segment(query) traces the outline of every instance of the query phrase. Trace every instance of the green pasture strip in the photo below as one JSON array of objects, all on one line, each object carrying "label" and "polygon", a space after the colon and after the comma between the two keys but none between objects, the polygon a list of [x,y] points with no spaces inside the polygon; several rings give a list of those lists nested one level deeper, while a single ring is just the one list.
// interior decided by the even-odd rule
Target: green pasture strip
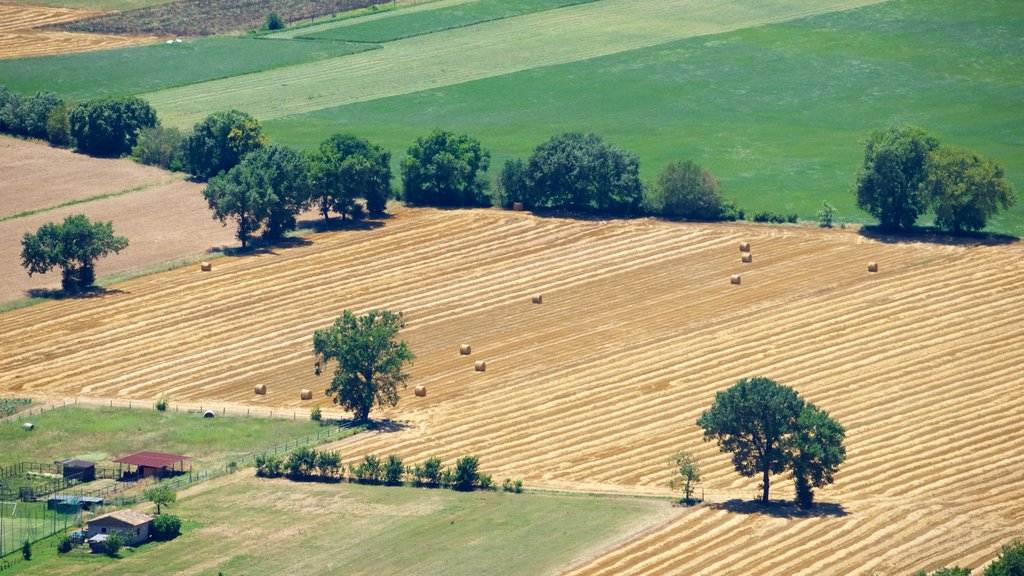
[{"label": "green pasture strip", "polygon": [[1015,0],[986,0],[965,11],[957,0],[900,0],[861,9],[672,43],[635,51],[267,121],[266,126],[274,142],[312,147],[334,132],[353,132],[391,149],[396,166],[413,140],[439,125],[472,134],[492,151],[492,178],[507,157],[527,157],[536,145],[563,131],[595,132],[640,156],[642,177],[652,183],[670,160],[695,159],[720,179],[724,196],[734,198],[748,211],[794,212],[811,221],[825,199],[837,207],[837,222],[872,222],[868,215],[856,209],[852,187],[863,157],[862,141],[869,131],[895,123],[913,123],[934,132],[946,143],[968,147],[1002,162],[1022,199],[1015,208],[991,220],[988,230],[1021,236],[1024,232],[1024,74],[1024,14]]},{"label": "green pasture strip", "polygon": [[33,0],[29,1],[21,0],[12,0],[15,4],[35,5],[109,11],[126,11],[131,10],[169,3],[176,0]]},{"label": "green pasture strip", "polygon": [[379,19],[302,35],[300,38],[359,42],[379,43],[468,26],[480,23],[573,5],[596,1],[594,0],[479,0],[475,2],[467,3],[426,11],[400,14],[393,18]]},{"label": "green pasture strip", "polygon": [[60,570],[108,574],[159,575],[192,572],[199,565],[208,574],[429,574],[464,575],[497,574],[555,574],[591,550],[645,519],[662,517],[667,503],[644,500],[587,496],[481,492],[461,493],[448,490],[262,480],[249,475],[202,488],[195,494],[179,498],[172,513],[199,526],[170,542],[145,546],[136,553],[117,562],[94,562],[77,556],[19,564],[20,574],[49,574]]},{"label": "green pasture strip", "polygon": [[484,23],[469,28],[439,32],[384,44],[379,50],[149,93],[141,95],[153,104],[165,125],[189,126],[215,110],[233,108],[244,110],[263,120],[440,87],[542,67],[577,61],[662,44],[688,37],[708,35],[870,4],[879,0],[837,0],[825,4],[809,0],[767,0],[753,5],[739,0],[712,2],[701,0],[604,0]]},{"label": "green pasture strip", "polygon": [[224,465],[229,461],[323,430],[320,424],[307,418],[294,420],[223,415],[210,419],[203,418],[201,414],[140,409],[69,406],[47,411],[31,417],[36,429],[30,432],[24,431],[19,423],[0,423],[0,467],[20,462],[50,462],[72,458],[97,461],[119,458],[140,451],[158,451],[185,455],[191,457],[184,462],[198,471]]},{"label": "green pasture strip", "polygon": [[72,200],[56,205],[23,212],[17,214],[0,217],[0,222],[31,216],[71,206],[122,196],[128,194],[166,185],[181,180],[182,176],[170,180],[140,185],[135,187],[119,191],[97,195],[80,199]]},{"label": "green pasture strip", "polygon": [[41,90],[48,90],[73,100],[133,94],[191,84],[322,60],[373,49],[372,45],[313,41],[282,41],[242,37],[209,37],[186,39],[179,43],[163,43],[81,53],[0,61],[0,82],[13,91],[28,94]]},{"label": "green pasture strip", "polygon": [[286,29],[262,34],[263,37],[289,39],[298,37],[310,33],[316,33],[342,26],[354,25],[376,20],[389,18],[410,13],[433,10],[476,1],[477,0],[426,0],[415,4],[399,6],[383,4],[340,14],[333,18],[314,21],[301,21],[297,23],[290,24]]}]

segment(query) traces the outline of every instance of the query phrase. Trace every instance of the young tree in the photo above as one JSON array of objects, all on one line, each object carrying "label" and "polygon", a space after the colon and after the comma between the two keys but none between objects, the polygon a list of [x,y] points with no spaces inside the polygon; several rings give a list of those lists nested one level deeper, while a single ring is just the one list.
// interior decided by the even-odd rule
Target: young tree
[{"label": "young tree", "polygon": [[822,208],[817,213],[819,227],[826,228],[832,228],[834,216],[836,211],[834,206],[826,200],[822,204]]},{"label": "young tree", "polygon": [[24,560],[30,561],[32,556],[32,551],[31,544],[30,540],[26,538],[23,542],[21,550],[22,554]]},{"label": "young tree", "polygon": [[382,476],[385,484],[392,485],[396,485],[401,484],[403,475],[405,470],[401,459],[395,455],[389,455],[382,465]]},{"label": "young tree", "polygon": [[266,146],[268,141],[261,124],[252,116],[237,110],[230,110],[211,114],[195,125],[191,134],[185,139],[184,146],[185,165],[189,173],[202,180],[207,180],[236,166],[246,154]]},{"label": "young tree", "polygon": [[322,143],[317,153],[311,155],[309,159],[311,179],[312,198],[327,221],[331,211],[344,215],[353,212],[355,198],[365,198],[370,215],[382,215],[392,194],[391,183],[390,153],[382,148],[354,135],[335,134]]},{"label": "young tree", "polygon": [[465,456],[457,460],[455,467],[452,483],[452,488],[459,491],[471,491],[479,483],[480,477],[478,472],[479,458],[475,456]]},{"label": "young tree", "polygon": [[941,146],[928,155],[925,166],[927,176],[922,185],[924,194],[935,213],[935,222],[940,227],[954,232],[982,230],[988,219],[1002,209],[1009,209],[1016,201],[1016,195],[1000,164],[984,158],[969,150],[951,146]]},{"label": "young tree", "polygon": [[721,195],[719,184],[712,174],[690,159],[684,162],[673,161],[669,163],[660,175],[657,188],[656,205],[664,217],[678,217],[693,220],[713,221],[722,219],[726,204]]},{"label": "young tree", "polygon": [[372,407],[396,406],[398,399],[398,386],[405,387],[409,376],[402,368],[415,357],[405,342],[396,340],[397,333],[404,325],[402,313],[385,310],[372,310],[358,318],[348,309],[330,327],[318,330],[313,334],[313,346],[316,357],[315,372],[319,376],[323,368],[333,360],[337,365],[331,384],[324,392],[333,402],[352,412],[356,421],[367,422]]},{"label": "young tree", "polygon": [[164,486],[157,486],[152,488],[148,489],[143,492],[145,498],[157,505],[157,514],[160,515],[162,506],[171,506],[176,500],[176,493],[170,489]]},{"label": "young tree", "polygon": [[486,192],[488,185],[485,175],[489,166],[490,154],[477,139],[438,128],[426,136],[418,138],[408,150],[408,155],[401,162],[404,200],[412,204],[446,207],[474,206],[489,206],[491,201]]},{"label": "young tree", "polygon": [[796,500],[803,508],[810,508],[813,504],[813,489],[832,483],[834,474],[845,459],[846,453],[843,444],[845,437],[845,428],[813,403],[806,403],[801,410],[794,432],[789,438],[786,444],[790,454],[790,466],[795,485]]},{"label": "young tree", "polygon": [[920,189],[926,175],[925,159],[939,144],[939,140],[920,128],[909,126],[894,126],[884,130],[873,131],[865,142],[864,163],[858,174],[856,186],[857,206],[878,219],[883,229],[892,230],[908,229],[913,226],[919,215],[927,209],[927,201]]},{"label": "young tree", "polygon": [[439,484],[441,479],[442,471],[442,460],[438,457],[429,457],[422,465],[416,464],[413,469],[413,475],[417,478],[418,482],[426,484]]},{"label": "young tree", "polygon": [[117,254],[128,245],[128,238],[113,235],[112,222],[90,222],[86,216],[80,214],[66,217],[62,223],[46,223],[34,234],[26,232],[22,240],[21,265],[28,270],[29,276],[35,273],[46,273],[55,267],[62,269],[62,286],[65,291],[74,293],[92,285],[95,279],[94,268],[95,260],[112,252]]},{"label": "young tree", "polygon": [[699,465],[696,459],[687,451],[680,451],[672,457],[671,462],[677,469],[678,476],[671,480],[670,485],[672,489],[677,489],[682,488],[684,492],[684,501],[688,504],[694,501],[692,497],[694,488],[701,480],[701,475]]},{"label": "young tree", "polygon": [[136,97],[115,97],[88,101],[77,104],[69,113],[70,133],[77,149],[84,153],[95,156],[121,156],[129,153],[136,143],[138,134],[142,129],[156,126],[158,122],[156,112],[148,102]]},{"label": "young tree", "polygon": [[703,412],[697,423],[704,431],[704,441],[716,439],[719,447],[724,452],[733,452],[732,461],[737,472],[746,477],[762,476],[762,504],[768,505],[770,476],[785,471],[790,462],[786,444],[787,437],[794,431],[804,403],[792,388],[781,386],[769,378],[758,377],[750,379],[742,379],[735,385],[724,391],[718,392],[711,408]]},{"label": "young tree", "polygon": [[605,142],[597,134],[566,133],[555,137],[537,147],[528,159],[525,176],[527,190],[526,205],[530,207],[545,207],[587,212],[634,214],[640,210],[645,195],[639,175],[639,161],[636,155]]}]

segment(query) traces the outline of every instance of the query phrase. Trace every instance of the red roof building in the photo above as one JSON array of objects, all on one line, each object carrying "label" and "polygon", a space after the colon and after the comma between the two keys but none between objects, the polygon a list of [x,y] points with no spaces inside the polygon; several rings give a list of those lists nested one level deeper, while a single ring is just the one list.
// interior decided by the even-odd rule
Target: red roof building
[{"label": "red roof building", "polygon": [[[144,451],[122,458],[113,461],[116,463],[125,464],[138,467],[138,473],[140,477],[161,476],[167,475],[176,471],[180,472],[183,471],[183,461],[188,458],[187,456],[158,452]],[[178,470],[175,469],[175,465],[178,465]]]}]

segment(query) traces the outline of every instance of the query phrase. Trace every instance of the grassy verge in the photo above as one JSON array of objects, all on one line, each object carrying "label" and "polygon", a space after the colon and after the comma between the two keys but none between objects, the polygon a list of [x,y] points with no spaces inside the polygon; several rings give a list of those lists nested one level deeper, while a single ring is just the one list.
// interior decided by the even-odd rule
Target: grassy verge
[{"label": "grassy verge", "polygon": [[166,185],[182,179],[183,175],[177,178],[166,181],[146,184],[119,191],[101,194],[85,198],[72,200],[56,205],[23,212],[17,214],[0,217],[0,222],[26,217],[55,210],[62,208],[116,197],[157,187]]},{"label": "grassy verge", "polygon": [[251,573],[442,574],[553,574],[582,555],[646,521],[662,517],[668,504],[646,500],[551,494],[458,493],[447,490],[378,487],[349,484],[296,483],[285,480],[262,480],[245,473],[204,484],[179,500],[173,513],[201,526],[171,542],[147,547],[117,562],[97,562],[76,557],[55,558],[41,557],[39,562],[19,563],[16,573],[39,574],[92,572],[99,574],[163,574],[183,572],[203,565],[203,573],[246,574]]}]

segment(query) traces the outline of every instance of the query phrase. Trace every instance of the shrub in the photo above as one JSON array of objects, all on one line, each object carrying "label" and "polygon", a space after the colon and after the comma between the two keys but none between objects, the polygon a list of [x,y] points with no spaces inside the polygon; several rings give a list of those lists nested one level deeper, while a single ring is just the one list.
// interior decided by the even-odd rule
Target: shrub
[{"label": "shrub", "polygon": [[322,476],[329,477],[336,477],[341,466],[340,459],[340,455],[336,452],[326,450],[317,452],[316,465]]},{"label": "shrub", "polygon": [[478,471],[479,458],[475,456],[465,456],[456,461],[455,469],[452,480],[452,488],[461,491],[468,491],[472,490],[479,484],[480,478]]},{"label": "shrub", "polygon": [[380,459],[375,455],[369,454],[364,456],[364,460],[358,465],[350,465],[350,475],[358,482],[372,483],[379,482],[382,476],[382,467]]},{"label": "shrub", "polygon": [[310,416],[311,421],[322,421],[322,414],[320,406],[315,406],[311,409]]},{"label": "shrub", "polygon": [[265,22],[265,28],[268,30],[279,30],[285,27],[283,22],[277,12],[272,11],[267,14]]},{"label": "shrub", "polygon": [[166,411],[168,405],[169,399],[168,395],[166,393],[159,396],[155,404],[155,409],[158,411]]},{"label": "shrub", "polygon": [[277,477],[281,475],[282,471],[282,461],[281,457],[275,454],[259,454],[255,456],[256,475],[262,477]]},{"label": "shrub", "polygon": [[478,483],[479,489],[484,490],[490,490],[494,488],[492,479],[491,475],[484,474],[480,474],[478,478]]},{"label": "shrub", "polygon": [[289,456],[284,465],[288,476],[293,479],[303,479],[312,475],[317,465],[317,450],[306,447],[300,447],[293,451]]},{"label": "shrub", "polygon": [[437,457],[430,457],[421,465],[416,465],[413,469],[413,474],[419,483],[428,484],[439,484],[441,480],[442,470],[441,459]]},{"label": "shrub", "polygon": [[139,133],[136,145],[132,148],[131,155],[137,162],[148,165],[158,166],[168,170],[177,171],[183,171],[185,166],[184,160],[183,147],[185,136],[179,129],[172,127],[155,126],[142,129]]},{"label": "shrub", "polygon": [[153,521],[151,532],[153,539],[160,541],[165,541],[170,540],[176,537],[180,534],[181,522],[180,518],[174,515],[169,514],[157,516]]},{"label": "shrub", "polygon": [[835,209],[833,205],[827,201],[824,201],[821,208],[817,213],[819,227],[826,228],[832,228],[835,213]]},{"label": "shrub", "polygon": [[796,223],[798,218],[797,214],[784,215],[768,211],[760,211],[754,214],[753,220],[756,222],[769,223]]},{"label": "shrub", "polygon": [[23,558],[27,561],[31,560],[32,554],[31,542],[26,538],[23,542],[21,550]]},{"label": "shrub", "polygon": [[443,469],[440,475],[438,480],[438,484],[445,487],[451,487],[455,482],[456,475],[454,470],[450,467]]},{"label": "shrub", "polygon": [[384,482],[389,485],[396,485],[401,483],[404,472],[404,467],[401,459],[394,455],[389,455],[386,461],[384,462],[382,471]]},{"label": "shrub", "polygon": [[119,550],[128,543],[124,535],[120,531],[111,532],[104,543],[104,553],[111,558],[118,557]]},{"label": "shrub", "polygon": [[712,174],[693,161],[688,160],[684,162],[670,162],[661,173],[656,190],[655,204],[661,215],[671,218],[677,217],[692,220],[713,221],[722,220],[726,213],[726,204],[721,195],[719,184]]},{"label": "shrub", "polygon": [[64,554],[71,551],[74,547],[74,543],[69,535],[64,535],[60,540],[57,545],[56,549],[59,554]]}]

